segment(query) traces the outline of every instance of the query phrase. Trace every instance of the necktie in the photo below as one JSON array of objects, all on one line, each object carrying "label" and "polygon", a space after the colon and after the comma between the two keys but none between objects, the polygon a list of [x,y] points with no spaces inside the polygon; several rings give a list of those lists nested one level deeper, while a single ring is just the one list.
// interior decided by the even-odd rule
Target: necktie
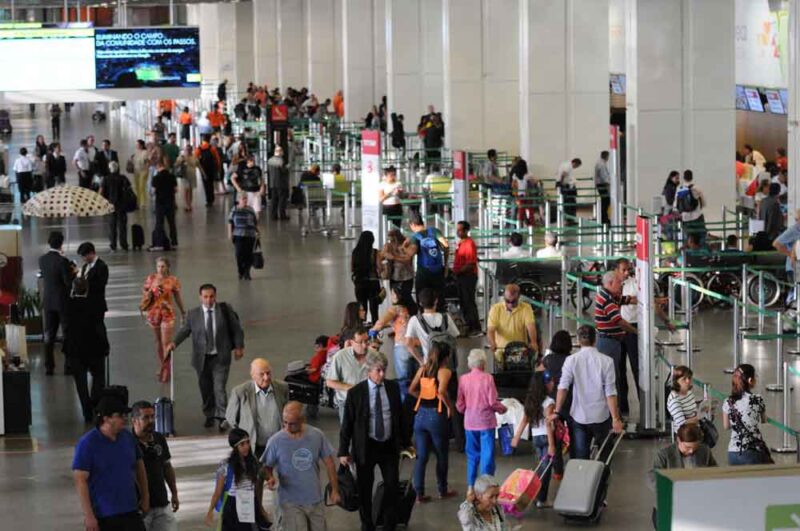
[{"label": "necktie", "polygon": [[207,310],[206,323],[206,334],[207,352],[210,353],[214,350],[214,344],[213,321],[214,316],[213,309]]},{"label": "necktie", "polygon": [[384,422],[382,409],[381,386],[377,384],[376,388],[375,407],[375,439],[378,441],[383,441],[385,436],[384,429]]}]

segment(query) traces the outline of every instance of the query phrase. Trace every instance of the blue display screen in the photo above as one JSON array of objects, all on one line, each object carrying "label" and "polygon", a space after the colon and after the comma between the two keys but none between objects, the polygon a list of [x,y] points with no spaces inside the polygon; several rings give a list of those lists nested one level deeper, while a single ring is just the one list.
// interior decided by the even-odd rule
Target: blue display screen
[{"label": "blue display screen", "polygon": [[201,82],[200,65],[199,30],[195,27],[167,27],[163,28],[137,28],[95,29],[95,51],[96,89],[131,88],[168,88],[175,87],[198,88]]}]

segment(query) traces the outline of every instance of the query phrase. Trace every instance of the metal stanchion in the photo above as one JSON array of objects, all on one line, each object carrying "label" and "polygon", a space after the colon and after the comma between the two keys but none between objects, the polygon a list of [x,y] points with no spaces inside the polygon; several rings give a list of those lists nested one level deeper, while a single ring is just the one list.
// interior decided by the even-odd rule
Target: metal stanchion
[{"label": "metal stanchion", "polygon": [[[782,423],[784,427],[789,427],[792,418],[791,387],[789,384],[789,362],[784,361],[782,367],[782,375],[785,383],[786,389],[783,394],[783,410]],[[796,446],[793,446],[790,439],[790,433],[783,429],[782,446],[772,448],[772,451],[778,453],[793,453],[797,451]]]},{"label": "metal stanchion", "polygon": [[557,202],[557,227],[559,230],[559,239],[561,239],[564,233],[560,230],[564,228],[563,209],[564,211],[563,195],[559,192]]},{"label": "metal stanchion", "polygon": [[340,235],[340,240],[350,240],[354,239],[354,236],[352,228],[352,214],[351,209],[349,203],[349,193],[344,198],[344,229],[343,234]]},{"label": "metal stanchion", "polygon": [[491,301],[492,297],[492,293],[489,278],[489,271],[488,267],[483,267],[483,299],[484,321],[487,325],[488,330],[488,321]]},{"label": "metal stanchion", "polygon": [[742,212],[739,212],[737,217],[738,231],[738,250],[744,252],[744,238],[745,234],[744,221],[744,217]]},{"label": "metal stanchion", "polygon": [[726,218],[727,210],[724,204],[721,208],[722,212],[721,211],[722,233],[722,249],[725,250],[727,249],[727,220]]},{"label": "metal stanchion", "polygon": [[674,290],[674,277],[669,273],[668,280],[668,316],[671,322],[675,320],[676,312]]},{"label": "metal stanchion", "polygon": [[725,373],[732,374],[736,368],[741,364],[741,343],[742,339],[739,324],[740,324],[739,320],[740,316],[738,307],[740,302],[734,298],[733,311],[733,360],[732,367],[723,371]]},{"label": "metal stanchion", "polygon": [[752,330],[752,327],[748,327],[748,295],[747,282],[748,278],[747,269],[747,264],[742,264],[741,297],[741,314],[740,331]]},{"label": "metal stanchion", "polygon": [[[800,334],[800,279],[796,279],[795,288],[795,305],[796,303],[795,312],[795,334]],[[794,355],[800,355],[800,335],[798,335],[794,349],[787,350],[787,353]]]},{"label": "metal stanchion", "polygon": [[776,392],[784,392],[789,395],[788,390],[785,385],[783,367],[784,363],[783,352],[782,323],[782,312],[777,312],[776,323],[776,333],[778,336],[776,340],[776,383],[767,385],[766,387],[767,391]]},{"label": "metal stanchion", "polygon": [[758,333],[763,335],[764,329],[764,325],[765,317],[764,313],[765,307],[763,279],[763,270],[758,270],[758,304],[759,308],[758,323]]},{"label": "metal stanchion", "polygon": [[566,307],[568,295],[566,274],[568,266],[568,259],[566,256],[562,256],[561,283],[560,289],[561,295],[561,325],[563,330],[568,330],[567,324],[568,320],[566,316]]},{"label": "metal stanchion", "polygon": [[544,225],[546,230],[550,230],[550,229],[551,221],[550,223],[551,215],[551,205],[550,201],[546,198],[545,199],[545,203],[544,207],[545,215]]},{"label": "metal stanchion", "polygon": [[690,302],[686,314],[686,323],[687,325],[685,339],[685,348],[687,363],[687,365],[690,369],[693,368],[693,357],[694,351],[692,337],[693,317],[693,313]]},{"label": "metal stanchion", "polygon": [[532,257],[535,255],[534,250],[534,228],[533,224],[532,224],[528,226],[528,244],[529,256]]},{"label": "metal stanchion", "polygon": [[578,249],[577,250],[577,256],[582,258],[583,254],[583,218],[578,218],[578,224],[577,245]]},{"label": "metal stanchion", "polygon": [[556,306],[551,303],[547,303],[548,315],[548,328],[549,336],[547,336],[552,338],[556,331],[555,328],[555,320],[556,314],[555,310]]},{"label": "metal stanchion", "polygon": [[595,200],[594,209],[594,219],[598,221],[602,221],[602,210],[601,197],[597,196]]}]

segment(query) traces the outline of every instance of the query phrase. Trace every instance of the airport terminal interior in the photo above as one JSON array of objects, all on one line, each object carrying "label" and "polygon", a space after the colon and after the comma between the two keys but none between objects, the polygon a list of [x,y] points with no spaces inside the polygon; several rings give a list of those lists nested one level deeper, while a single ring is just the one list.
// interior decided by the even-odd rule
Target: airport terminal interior
[{"label": "airport terminal interior", "polygon": [[[79,246],[90,241],[109,270],[103,322],[109,347],[106,384],[127,387],[130,404],[169,396],[172,417],[167,439],[180,502],[173,526],[146,529],[204,529],[220,463],[231,455],[227,424],[206,423],[190,337],[174,350],[172,375],[163,376],[142,287],[164,256],[179,281],[185,309],[197,308],[199,287],[210,282],[237,315],[244,333],[244,357],[231,361],[226,391],[251,380],[251,360],[268,359],[274,380],[283,381],[292,366],[313,358],[316,337],[340,335],[346,304],[355,301],[353,253],[361,235],[369,230],[381,252],[395,223],[414,242],[410,220],[417,215],[449,245],[449,267],[457,271],[466,249],[461,221],[469,221],[477,259],[477,287],[465,291],[453,277],[437,292],[443,309],[457,322],[457,375],[470,375],[474,349],[483,350],[500,399],[522,408],[529,383],[543,376],[553,334],[566,329],[577,354],[581,325],[597,329],[600,352],[610,340],[607,295],[628,311],[640,373],[609,356],[628,388],[629,410],[621,413],[625,432],[603,473],[599,495],[589,494],[598,519],[569,511],[581,492],[578,459],[550,481],[548,498],[534,501],[533,486],[511,485],[505,479],[538,467],[539,458],[528,436],[511,452],[500,413],[494,460],[502,525],[474,501],[476,524],[458,520],[468,493],[468,455],[450,439],[448,478],[454,497],[436,498],[436,456],[427,463],[426,500],[411,500],[410,531],[575,529],[652,530],[658,506],[658,530],[800,530],[800,399],[800,308],[791,271],[800,237],[800,174],[793,158],[800,155],[800,0],[259,0],[210,3],[156,0],[110,2],[0,1],[0,73],[0,143],[0,321],[4,326],[0,457],[1,529],[88,529],[72,469],[77,442],[91,430],[61,349],[68,343],[81,350],[98,337],[68,338],[72,324],[59,331],[53,371],[46,367],[42,258],[53,231],[64,234],[63,256],[80,265]],[[690,366],[706,443],[715,426],[714,470],[679,454],[670,470],[652,471],[667,445],[680,453],[666,405],[673,366]],[[764,414],[755,420],[772,463],[736,467],[722,413],[743,366],[755,369],[752,392],[764,398]],[[263,189],[245,194],[262,209],[256,215],[263,267],[239,269],[229,227],[241,195],[230,174],[246,171],[248,157],[263,170]],[[115,168],[94,164],[103,141],[109,141],[139,203],[127,213],[127,245],[108,241],[113,206],[98,194]],[[490,351],[489,309],[508,312],[529,303],[535,315],[539,354],[523,329],[520,351]],[[207,173],[175,163],[164,143],[197,148],[199,168],[208,161],[200,146],[218,152],[219,181],[204,187]],[[339,451],[340,406],[305,404],[306,419]],[[354,513],[333,504],[322,508],[328,531],[371,530]],[[386,379],[396,380],[395,328],[388,324],[371,347],[387,355]],[[370,277],[381,288],[380,315],[394,308],[384,265],[396,260],[381,253]],[[265,490],[263,502],[276,530],[306,529],[279,517],[277,487]],[[161,170],[178,176],[175,191],[149,188]],[[55,142],[67,162],[64,182],[51,172]],[[175,227],[166,229],[156,197],[167,193]],[[620,258],[637,276],[616,293]],[[581,377],[601,387],[607,376],[597,364]],[[399,479],[410,482],[415,462],[401,459]],[[506,284],[520,285],[522,303],[510,302]],[[289,393],[308,402],[308,385],[294,384]],[[275,148],[283,149],[283,172],[273,173]],[[68,303],[67,316],[77,321],[84,305]],[[69,279],[70,300],[80,297],[80,282]],[[411,260],[417,271],[430,265],[421,254]],[[80,144],[91,136],[97,147],[91,156]],[[137,249],[133,228],[143,228],[144,245]],[[556,439],[561,421],[545,422]],[[328,366],[339,353],[336,347],[325,354]],[[375,318],[366,311],[360,322],[373,326]],[[98,529],[140,529],[106,523]],[[310,394],[325,399],[324,382]],[[285,198],[286,217],[273,205]],[[390,504],[405,507],[402,492]],[[479,322],[469,323],[473,303]],[[329,484],[324,465],[319,484]]]}]

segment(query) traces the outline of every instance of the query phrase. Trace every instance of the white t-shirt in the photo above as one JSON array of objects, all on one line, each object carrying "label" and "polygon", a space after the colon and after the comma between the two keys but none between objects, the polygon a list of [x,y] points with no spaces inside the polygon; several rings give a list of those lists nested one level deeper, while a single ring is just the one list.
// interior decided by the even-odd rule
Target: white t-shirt
[{"label": "white t-shirt", "polygon": [[396,195],[392,195],[393,193],[402,188],[402,186],[400,182],[389,183],[384,181],[380,185],[385,197],[382,204],[386,206],[390,206],[399,204],[400,200]]},{"label": "white t-shirt", "polygon": [[[543,417],[540,421],[538,425],[531,424],[531,436],[533,437],[543,435],[547,435],[547,419]],[[548,396],[544,400],[541,406],[543,414],[546,413],[547,408],[551,405],[555,404],[554,400]]]},{"label": "white t-shirt", "polygon": [[[556,176],[556,182],[560,182],[564,185],[570,187],[575,187],[575,181],[573,177],[573,169],[571,161],[564,161],[559,167]],[[564,177],[563,181],[561,180],[562,174]]]},{"label": "white t-shirt", "polygon": [[536,258],[561,258],[562,256],[560,251],[554,247],[544,247],[536,252]]},{"label": "white t-shirt", "polygon": [[786,185],[780,181],[779,177],[777,176],[776,176],[772,178],[771,183],[775,183],[779,184],[780,188],[780,194],[778,195],[783,195],[787,193],[788,189]]},{"label": "white t-shirt", "polygon": [[[626,305],[620,305],[620,311],[621,317],[629,323],[637,323],[637,304],[628,304]],[[635,277],[627,277],[623,283],[622,290],[622,296],[637,296],[637,283]]]},{"label": "white t-shirt", "polygon": [[[419,314],[414,316],[409,320],[406,331],[406,338],[415,338],[419,339],[423,353],[423,359],[427,359],[430,346],[429,337],[418,320],[423,318],[431,331],[442,327],[442,314],[438,312],[434,314]],[[446,333],[454,337],[459,337],[459,332],[458,327],[448,313],[447,318],[448,323]]]},{"label": "white t-shirt", "polygon": [[501,254],[501,258],[529,258],[528,253],[522,247],[512,246]]},{"label": "white t-shirt", "polygon": [[31,161],[26,157],[21,156],[16,159],[13,165],[13,169],[15,173],[33,172],[33,165]]},{"label": "white t-shirt", "polygon": [[88,171],[90,167],[90,163],[89,154],[83,148],[79,148],[75,153],[73,157],[73,161],[75,161],[80,170],[84,171]]}]

